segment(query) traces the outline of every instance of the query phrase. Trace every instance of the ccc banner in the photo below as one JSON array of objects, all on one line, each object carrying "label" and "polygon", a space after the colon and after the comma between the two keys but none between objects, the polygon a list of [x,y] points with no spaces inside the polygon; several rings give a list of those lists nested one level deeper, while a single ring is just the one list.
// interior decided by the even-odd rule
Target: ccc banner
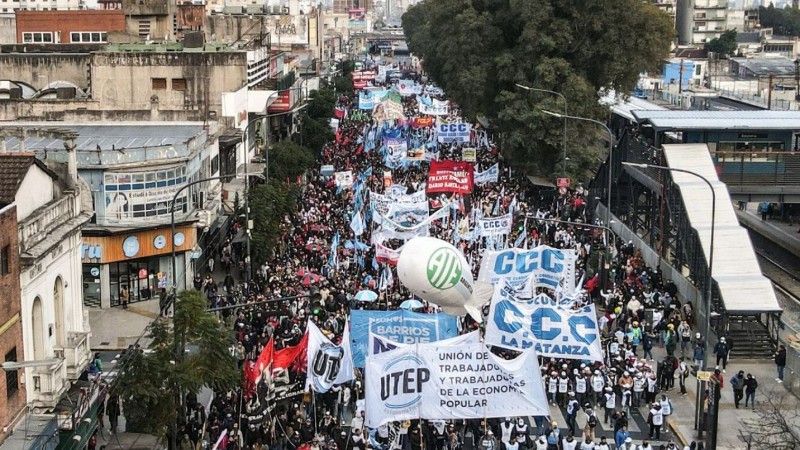
[{"label": "ccc banner", "polygon": [[602,349],[594,304],[576,310],[569,309],[569,305],[559,305],[556,301],[543,293],[529,300],[517,301],[514,290],[508,287],[497,285],[494,293],[486,326],[485,344],[513,350],[523,350],[534,348],[539,356],[558,358],[598,361],[603,361]]}]

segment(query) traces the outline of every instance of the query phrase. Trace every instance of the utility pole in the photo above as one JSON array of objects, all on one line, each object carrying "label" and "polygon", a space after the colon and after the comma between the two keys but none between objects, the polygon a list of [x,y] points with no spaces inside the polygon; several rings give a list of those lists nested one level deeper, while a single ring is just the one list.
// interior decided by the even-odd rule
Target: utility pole
[{"label": "utility pole", "polygon": [[771,110],[772,99],[773,81],[773,75],[770,74],[768,80],[768,110]]}]

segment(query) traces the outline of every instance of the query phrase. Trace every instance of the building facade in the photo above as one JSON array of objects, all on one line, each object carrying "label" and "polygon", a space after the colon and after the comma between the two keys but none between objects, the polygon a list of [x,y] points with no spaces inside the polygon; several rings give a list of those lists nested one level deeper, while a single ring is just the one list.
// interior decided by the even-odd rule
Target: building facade
[{"label": "building facade", "polygon": [[[132,302],[157,298],[161,290],[171,288],[174,284],[180,289],[190,286],[193,275],[193,255],[200,253],[198,228],[212,227],[220,211],[221,185],[219,180],[190,184],[195,181],[219,176],[218,128],[215,123],[158,123],[147,122],[91,125],[76,123],[51,124],[75,133],[77,171],[81,181],[87,186],[85,200],[91,212],[83,229],[83,240],[75,249],[75,259],[78,276],[75,283],[69,280],[69,286],[78,290],[75,298],[82,298],[85,306],[106,308],[121,305],[125,298]],[[25,138],[21,150],[33,152],[40,160],[63,161],[69,158],[62,139]],[[20,151],[20,139],[6,138],[6,148],[11,151]],[[47,123],[15,123],[26,130],[38,127],[47,127]],[[171,233],[172,216],[170,206],[174,198],[176,233]],[[172,247],[174,243],[176,253],[175,278],[173,278]]]},{"label": "building facade", "polygon": [[16,16],[16,43],[68,44],[85,44],[89,43],[100,44],[109,42],[107,34],[126,30],[125,17],[122,10],[73,10],[69,11],[17,11]]},{"label": "building facade", "polygon": [[[25,361],[25,356],[22,335],[20,285],[20,276],[18,230],[16,207],[13,203],[0,203],[0,290],[3,300],[0,304],[0,353],[5,361]],[[12,429],[21,416],[26,404],[26,389],[23,370],[6,371],[0,378],[0,424],[7,429]],[[0,443],[4,442],[8,433],[0,433]]]},{"label": "building facade", "polygon": [[54,165],[59,174],[29,153],[1,153],[0,158],[0,172],[4,173],[16,188],[13,198],[9,195],[12,189],[6,189],[2,202],[12,201],[17,207],[19,242],[22,334],[26,361],[58,360],[55,364],[33,367],[25,371],[27,401],[35,409],[52,410],[70,386],[70,380],[76,380],[88,365],[90,357],[88,315],[84,314],[80,265],[81,229],[91,218],[90,208],[74,170],[67,170],[64,164]]}]

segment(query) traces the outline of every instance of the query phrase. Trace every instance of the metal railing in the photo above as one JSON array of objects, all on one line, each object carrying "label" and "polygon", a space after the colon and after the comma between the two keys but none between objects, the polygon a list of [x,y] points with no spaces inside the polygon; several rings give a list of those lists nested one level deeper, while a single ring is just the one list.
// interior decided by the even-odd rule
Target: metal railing
[{"label": "metal railing", "polygon": [[710,152],[721,181],[729,185],[761,185],[765,184],[786,185],[800,185],[800,152],[779,151],[765,152],[718,151]]}]

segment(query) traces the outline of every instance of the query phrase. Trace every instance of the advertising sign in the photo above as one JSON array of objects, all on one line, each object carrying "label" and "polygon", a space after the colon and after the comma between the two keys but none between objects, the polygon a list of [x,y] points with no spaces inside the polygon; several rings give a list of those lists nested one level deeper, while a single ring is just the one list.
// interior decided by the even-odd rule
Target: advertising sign
[{"label": "advertising sign", "polygon": [[529,300],[518,300],[512,288],[497,285],[493,298],[486,326],[485,344],[513,350],[522,350],[534,348],[539,356],[559,358],[602,361],[603,357],[594,304],[573,311],[543,293]]},{"label": "advertising sign", "polygon": [[443,339],[458,336],[457,318],[444,314],[421,314],[403,310],[392,311],[352,310],[351,315],[351,341],[355,366],[364,368],[366,358],[369,333],[390,339],[392,341],[409,344],[434,342]]},{"label": "advertising sign", "polygon": [[364,26],[366,19],[365,8],[352,8],[348,10],[349,16],[349,24],[352,28],[352,26]]},{"label": "advertising sign", "polygon": [[454,346],[442,346],[434,343],[416,345],[393,350],[370,357],[367,363],[365,381],[367,426],[376,427],[390,421],[417,419],[479,419],[509,416],[545,416],[549,414],[548,405],[536,356],[533,351],[526,351],[513,360],[506,360],[489,352],[484,343]]},{"label": "advertising sign", "polygon": [[[547,246],[539,246],[529,250],[515,248],[499,251],[485,251],[482,258],[478,277],[478,281],[489,283],[496,285],[503,281],[512,286],[517,287],[529,281],[535,286],[553,289],[558,287],[563,278],[573,273],[576,256],[574,250],[557,249]],[[571,284],[574,286],[574,279]]]},{"label": "advertising sign", "polygon": [[470,141],[471,124],[467,123],[442,123],[437,126],[437,138],[439,143],[453,143],[451,142],[465,143]]},{"label": "advertising sign", "polygon": [[427,193],[450,192],[468,194],[472,192],[474,176],[474,166],[470,163],[445,160],[443,161],[431,161],[429,174],[426,189]]},{"label": "advertising sign", "polygon": [[[104,208],[105,220],[109,222],[134,220],[141,221],[149,221],[157,216],[170,216],[170,205],[175,194],[186,184],[185,168],[167,168],[146,172],[105,173],[103,186],[105,202]],[[187,198],[187,192],[185,189],[176,201],[176,212],[182,212]]]}]

